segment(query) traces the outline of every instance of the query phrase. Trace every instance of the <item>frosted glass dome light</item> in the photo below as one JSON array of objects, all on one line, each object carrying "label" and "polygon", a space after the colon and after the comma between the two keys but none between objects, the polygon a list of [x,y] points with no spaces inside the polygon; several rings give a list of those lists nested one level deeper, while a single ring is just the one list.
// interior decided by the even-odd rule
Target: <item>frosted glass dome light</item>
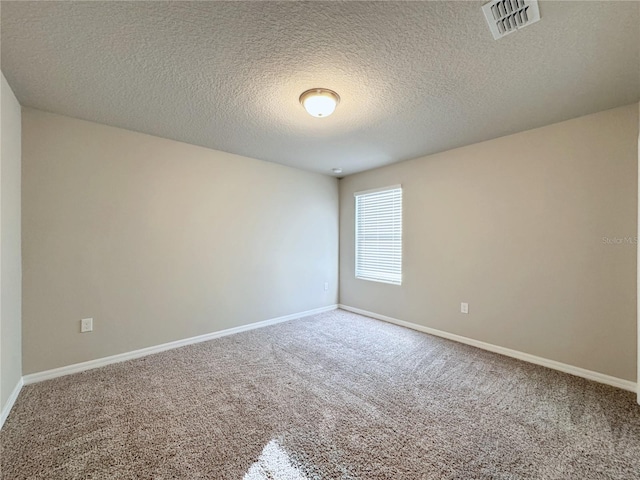
[{"label": "frosted glass dome light", "polygon": [[318,118],[323,118],[332,114],[335,110],[340,100],[340,98],[336,92],[327,89],[319,88],[315,88],[303,92],[300,97],[300,102],[307,112],[311,115]]}]

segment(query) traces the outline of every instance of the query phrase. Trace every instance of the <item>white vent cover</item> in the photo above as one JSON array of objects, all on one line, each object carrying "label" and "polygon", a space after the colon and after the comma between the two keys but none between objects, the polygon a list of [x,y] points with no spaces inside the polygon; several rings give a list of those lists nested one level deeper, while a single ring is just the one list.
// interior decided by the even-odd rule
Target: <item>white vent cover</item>
[{"label": "white vent cover", "polygon": [[482,9],[494,38],[496,40],[527,26],[540,20],[539,6],[537,0],[495,0],[483,5]]}]

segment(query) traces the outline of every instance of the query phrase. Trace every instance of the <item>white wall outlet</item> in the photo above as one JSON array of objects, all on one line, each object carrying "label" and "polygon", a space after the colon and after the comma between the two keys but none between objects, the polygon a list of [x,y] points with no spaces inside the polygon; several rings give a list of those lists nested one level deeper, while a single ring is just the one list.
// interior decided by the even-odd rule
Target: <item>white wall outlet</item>
[{"label": "white wall outlet", "polygon": [[324,290],[327,291],[328,291],[329,287],[329,283],[327,282],[325,282],[324,285]]},{"label": "white wall outlet", "polygon": [[81,333],[91,332],[93,329],[93,318],[86,318],[81,320]]},{"label": "white wall outlet", "polygon": [[462,302],[460,305],[460,309],[461,313],[466,314],[470,313],[469,312],[469,307],[468,303]]}]

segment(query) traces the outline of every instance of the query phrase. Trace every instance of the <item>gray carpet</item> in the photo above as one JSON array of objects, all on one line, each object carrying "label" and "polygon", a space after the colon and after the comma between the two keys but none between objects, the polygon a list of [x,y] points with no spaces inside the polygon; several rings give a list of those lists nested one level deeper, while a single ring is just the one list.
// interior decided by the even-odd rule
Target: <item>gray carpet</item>
[{"label": "gray carpet", "polygon": [[243,480],[381,479],[640,479],[640,409],[631,393],[343,311],[336,311],[255,330],[25,387],[1,432],[2,479],[236,479]]}]

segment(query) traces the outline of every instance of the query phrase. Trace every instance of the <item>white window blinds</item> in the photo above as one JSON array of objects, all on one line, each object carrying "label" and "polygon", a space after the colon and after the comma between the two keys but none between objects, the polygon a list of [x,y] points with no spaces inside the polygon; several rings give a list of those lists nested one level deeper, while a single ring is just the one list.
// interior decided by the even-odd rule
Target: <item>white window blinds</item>
[{"label": "white window blinds", "polygon": [[356,219],[355,248],[356,252],[355,269],[355,274],[357,278],[401,285],[402,277],[402,187],[398,185],[381,189],[355,193],[355,215]]}]

